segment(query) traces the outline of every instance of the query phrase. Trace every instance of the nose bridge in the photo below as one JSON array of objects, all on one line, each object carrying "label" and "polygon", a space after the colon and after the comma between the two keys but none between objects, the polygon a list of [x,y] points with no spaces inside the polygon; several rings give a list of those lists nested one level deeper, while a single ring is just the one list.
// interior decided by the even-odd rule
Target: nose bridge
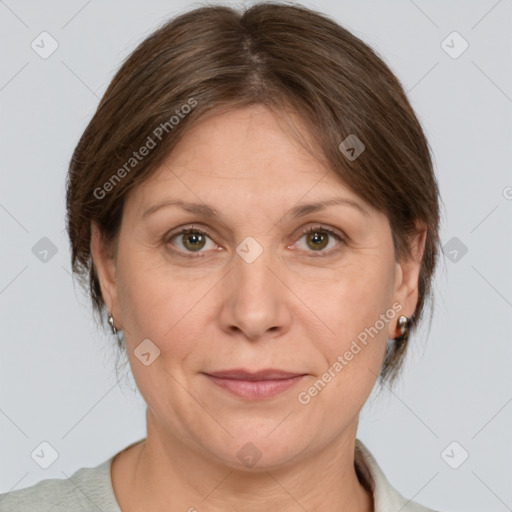
[{"label": "nose bridge", "polygon": [[270,269],[276,268],[276,262],[273,256],[273,251],[252,237],[247,237],[237,247],[233,263],[233,268],[228,277],[229,281],[224,289],[225,294],[220,317],[223,329],[231,331],[236,330],[243,331],[248,338],[255,339],[264,335],[268,330],[287,329],[290,316],[286,302],[286,291],[283,285]]},{"label": "nose bridge", "polygon": [[237,257],[235,260],[235,271],[238,289],[243,289],[245,295],[247,294],[256,296],[263,292],[264,293],[272,292],[275,276],[270,272],[269,267],[272,268],[273,261],[271,248],[265,248],[253,238],[249,237],[237,247]]}]

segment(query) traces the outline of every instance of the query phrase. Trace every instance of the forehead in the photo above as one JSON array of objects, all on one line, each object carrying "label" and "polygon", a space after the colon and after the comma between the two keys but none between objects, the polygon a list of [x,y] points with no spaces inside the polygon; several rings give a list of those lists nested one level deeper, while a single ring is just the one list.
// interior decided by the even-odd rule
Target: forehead
[{"label": "forehead", "polygon": [[358,197],[342,182],[341,177],[321,163],[319,149],[316,149],[303,120],[290,114],[284,116],[259,105],[212,115],[198,121],[186,131],[172,151],[150,178],[139,186],[138,197],[147,199],[173,189],[180,193],[204,195],[223,193],[225,197],[237,193],[247,198],[264,196],[276,200],[287,195],[298,198],[306,193],[311,200],[335,188],[352,197]]}]

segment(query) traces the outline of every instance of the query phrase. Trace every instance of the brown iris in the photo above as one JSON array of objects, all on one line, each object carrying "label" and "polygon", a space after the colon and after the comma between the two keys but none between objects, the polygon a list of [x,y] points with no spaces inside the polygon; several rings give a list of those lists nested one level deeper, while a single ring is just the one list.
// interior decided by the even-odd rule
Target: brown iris
[{"label": "brown iris", "polygon": [[205,236],[201,233],[194,231],[190,231],[182,234],[182,238],[183,244],[188,250],[195,251],[202,249],[206,243]]},{"label": "brown iris", "polygon": [[[308,246],[314,250],[324,249],[327,244],[329,235],[321,231],[312,231],[306,234]],[[309,243],[312,242],[312,245]]]}]

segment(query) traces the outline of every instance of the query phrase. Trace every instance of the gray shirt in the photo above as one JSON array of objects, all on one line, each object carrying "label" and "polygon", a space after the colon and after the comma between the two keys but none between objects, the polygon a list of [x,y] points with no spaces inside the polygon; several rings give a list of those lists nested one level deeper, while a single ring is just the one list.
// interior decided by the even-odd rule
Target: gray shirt
[{"label": "gray shirt", "polygon": [[[0,512],[122,512],[118,504],[113,490],[110,469],[114,455],[97,466],[92,468],[80,468],[68,479],[49,479],[41,481],[32,486],[0,495]],[[391,486],[381,469],[370,452],[360,440],[356,438],[355,464],[359,477],[366,481],[373,491],[375,512],[435,512],[405,498]]]}]

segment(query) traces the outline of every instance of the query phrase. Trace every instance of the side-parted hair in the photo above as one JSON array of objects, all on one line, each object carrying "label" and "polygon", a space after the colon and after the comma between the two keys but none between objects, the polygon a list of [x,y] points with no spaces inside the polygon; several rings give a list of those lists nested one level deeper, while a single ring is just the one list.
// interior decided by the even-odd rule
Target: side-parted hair
[{"label": "side-parted hair", "polygon": [[[410,328],[416,329],[428,298],[432,301],[432,282],[439,251],[440,197],[426,137],[399,81],[375,51],[346,29],[324,15],[305,7],[271,2],[256,4],[241,12],[228,6],[205,6],[184,13],[168,21],[144,40],[126,59],[110,83],[73,153],[67,179],[67,228],[71,246],[72,271],[90,295],[94,311],[103,319],[105,307],[96,270],[90,254],[91,222],[97,224],[108,247],[115,252],[126,194],[152,174],[169,154],[185,131],[197,121],[221,111],[259,104],[279,113],[292,112],[303,120],[316,147],[315,156],[358,195],[387,216],[391,227],[396,261],[411,256],[411,237],[416,234],[415,221],[426,223],[427,233],[419,280],[419,297]],[[380,376],[381,381],[396,379],[408,342],[400,344],[389,344]],[[364,150],[357,156],[342,142],[357,140],[364,144]],[[354,148],[359,154],[362,145]]]}]

